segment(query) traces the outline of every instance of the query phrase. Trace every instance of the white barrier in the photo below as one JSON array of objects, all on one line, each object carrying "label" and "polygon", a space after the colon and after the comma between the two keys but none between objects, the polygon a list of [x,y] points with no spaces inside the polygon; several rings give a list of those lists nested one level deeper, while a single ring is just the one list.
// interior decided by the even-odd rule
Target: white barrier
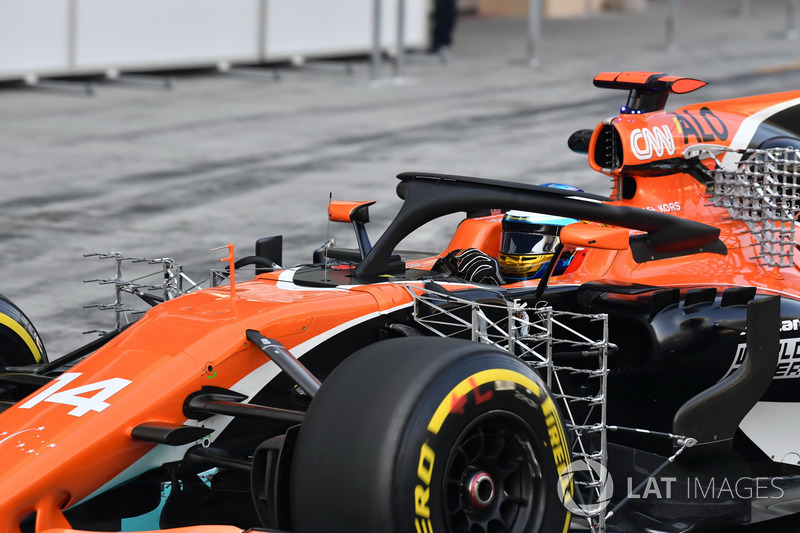
[{"label": "white barrier", "polygon": [[69,56],[69,42],[70,12],[68,2],[64,0],[0,0],[0,78],[21,78],[34,73],[50,73],[61,72],[68,68]]},{"label": "white barrier", "polygon": [[133,0],[77,0],[75,68],[82,70],[98,67],[141,68],[202,64],[220,61],[256,62],[259,58],[259,0]]},{"label": "white barrier", "polygon": [[[298,56],[321,57],[337,55],[368,53],[372,47],[373,25],[373,0],[337,0],[333,2],[321,0],[267,0],[265,14],[266,26],[263,56],[265,60],[282,60]],[[406,0],[404,13],[405,45],[412,48],[424,48],[428,41],[427,2],[423,0]],[[383,0],[381,7],[381,44],[385,50],[394,49],[397,33],[397,0]]]},{"label": "white barrier", "polygon": [[[26,79],[48,76],[206,66],[231,63],[250,64],[281,61],[300,57],[309,59],[347,55],[369,54],[372,49],[372,0],[190,0],[0,0],[0,79]],[[408,48],[426,48],[428,41],[428,0],[405,0],[403,41]],[[381,49],[393,53],[397,44],[398,18],[397,0],[382,0]]]}]

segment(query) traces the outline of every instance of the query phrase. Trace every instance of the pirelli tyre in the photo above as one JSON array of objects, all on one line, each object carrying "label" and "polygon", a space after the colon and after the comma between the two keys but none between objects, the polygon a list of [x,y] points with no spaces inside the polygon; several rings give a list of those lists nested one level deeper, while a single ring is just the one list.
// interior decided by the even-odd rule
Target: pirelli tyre
[{"label": "pirelli tyre", "polygon": [[29,319],[13,302],[4,296],[0,294],[0,367],[26,365],[48,362],[44,346],[38,333]]},{"label": "pirelli tyre", "polygon": [[391,533],[479,533],[566,532],[570,520],[561,498],[572,487],[559,485],[559,475],[570,462],[562,419],[545,385],[523,362],[498,349],[478,343],[445,338],[413,337],[383,341],[366,347],[347,359],[329,376],[313,400],[300,430],[292,465],[290,496],[294,530],[300,533],[336,532]]}]

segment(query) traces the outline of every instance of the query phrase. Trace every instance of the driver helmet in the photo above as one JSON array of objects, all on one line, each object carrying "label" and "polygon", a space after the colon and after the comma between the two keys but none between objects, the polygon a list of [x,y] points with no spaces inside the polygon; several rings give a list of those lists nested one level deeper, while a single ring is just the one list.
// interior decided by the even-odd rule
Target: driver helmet
[{"label": "driver helmet", "polygon": [[[502,239],[498,259],[500,270],[507,282],[512,282],[540,278],[544,273],[560,241],[558,236],[562,227],[579,221],[571,218],[512,210],[505,214],[502,221]],[[573,254],[565,257],[563,253],[553,274],[557,275],[563,272],[569,264]]]},{"label": "driver helmet", "polygon": [[[561,227],[579,221],[575,219],[518,211],[509,211],[504,217],[502,224],[503,233],[499,258],[500,271],[508,282],[539,278],[543,275],[559,242],[559,234]],[[559,264],[554,268],[553,274],[558,275],[564,272],[572,260],[574,252],[560,254]],[[569,191],[584,192],[581,188],[564,183],[551,182],[542,184],[542,186]]]}]

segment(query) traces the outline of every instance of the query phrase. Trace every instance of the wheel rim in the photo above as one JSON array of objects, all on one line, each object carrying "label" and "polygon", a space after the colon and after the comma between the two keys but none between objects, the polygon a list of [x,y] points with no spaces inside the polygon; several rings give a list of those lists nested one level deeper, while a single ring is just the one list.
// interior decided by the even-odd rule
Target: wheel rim
[{"label": "wheel rim", "polygon": [[449,533],[513,533],[536,530],[537,516],[541,515],[544,494],[541,473],[534,450],[538,449],[534,435],[527,424],[517,416],[507,412],[489,412],[476,419],[459,435],[448,458],[444,491]]}]

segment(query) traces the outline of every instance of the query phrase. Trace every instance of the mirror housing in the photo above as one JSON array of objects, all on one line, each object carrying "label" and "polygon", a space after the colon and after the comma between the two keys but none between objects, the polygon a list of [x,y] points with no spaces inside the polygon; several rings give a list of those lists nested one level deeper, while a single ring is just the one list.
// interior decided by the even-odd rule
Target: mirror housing
[{"label": "mirror housing", "polygon": [[329,220],[335,222],[343,222],[348,223],[352,222],[369,223],[369,214],[368,207],[376,203],[375,201],[332,201],[329,202],[328,209]]},{"label": "mirror housing", "polygon": [[629,238],[630,234],[628,229],[619,227],[592,225],[579,222],[568,225],[562,228],[559,237],[562,244],[580,247],[604,249],[609,250],[624,250],[629,248]]}]

